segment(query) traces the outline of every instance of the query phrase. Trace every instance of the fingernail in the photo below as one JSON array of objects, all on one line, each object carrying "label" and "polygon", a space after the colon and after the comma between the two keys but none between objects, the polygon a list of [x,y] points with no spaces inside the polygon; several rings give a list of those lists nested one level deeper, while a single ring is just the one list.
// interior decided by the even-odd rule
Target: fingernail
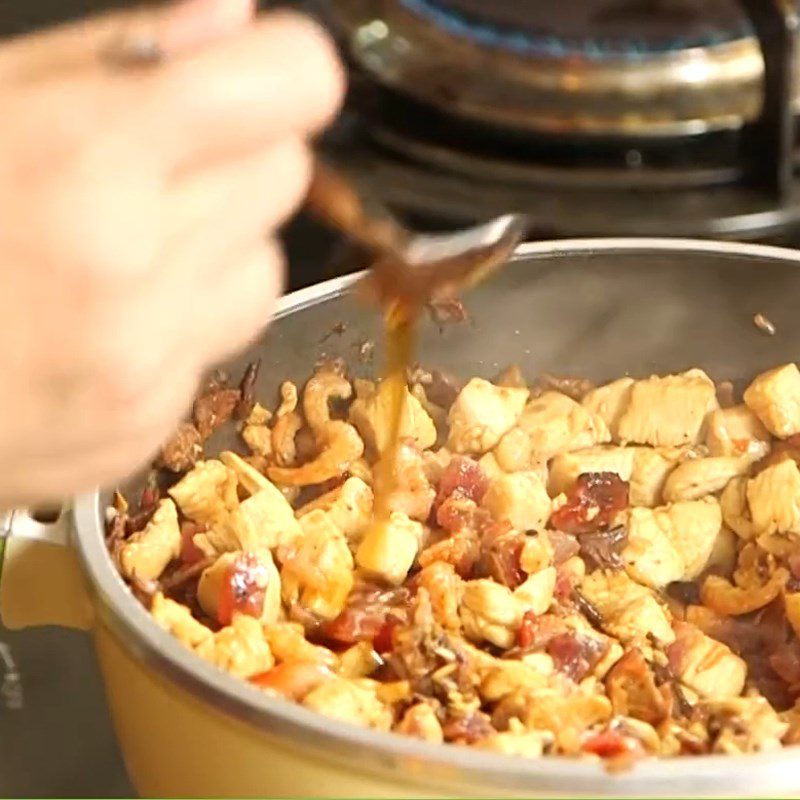
[{"label": "fingernail", "polygon": [[156,11],[145,10],[128,18],[123,29],[110,41],[101,54],[105,62],[118,67],[146,66],[159,63],[167,56],[189,51],[231,34],[241,28],[252,19],[255,8],[255,0],[183,0]]},{"label": "fingernail", "polygon": [[169,10],[163,19],[160,28],[160,39],[166,51],[179,53],[205,45],[238,31],[252,19],[255,8],[255,0],[185,0]]}]

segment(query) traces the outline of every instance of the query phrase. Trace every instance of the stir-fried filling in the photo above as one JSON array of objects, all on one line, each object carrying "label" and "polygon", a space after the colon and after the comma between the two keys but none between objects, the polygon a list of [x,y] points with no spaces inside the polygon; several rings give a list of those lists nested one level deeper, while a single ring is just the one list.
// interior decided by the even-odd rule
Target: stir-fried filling
[{"label": "stir-fried filling", "polygon": [[[560,753],[625,763],[642,757],[755,752],[793,744],[800,739],[800,454],[800,371],[791,363],[757,376],[739,403],[700,370],[594,386],[585,381],[545,376],[528,386],[517,368],[506,370],[493,382],[474,377],[465,383],[418,368],[410,370],[386,524],[372,525],[375,494],[385,493],[386,472],[377,468],[389,441],[387,393],[371,381],[349,378],[341,362],[320,364],[302,390],[286,381],[274,412],[255,398],[257,366],[250,367],[238,389],[217,378],[195,403],[193,416],[165,447],[135,507],[118,494],[109,515],[108,544],[120,571],[160,625],[200,657],[244,680],[336,719],[438,743],[449,742],[530,758]],[[237,419],[245,453],[204,454],[208,436]]]}]

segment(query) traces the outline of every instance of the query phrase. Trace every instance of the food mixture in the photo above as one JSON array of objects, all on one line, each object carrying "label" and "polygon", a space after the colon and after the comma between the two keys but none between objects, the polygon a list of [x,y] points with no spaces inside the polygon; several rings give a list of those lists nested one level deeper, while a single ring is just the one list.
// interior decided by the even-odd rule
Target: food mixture
[{"label": "food mixture", "polygon": [[[489,381],[475,376],[465,382],[419,368],[409,370],[391,494],[382,485],[388,472],[377,468],[390,445],[388,384],[349,377],[342,363],[323,363],[301,388],[285,381],[277,402],[252,396],[258,366],[249,368],[239,389],[214,381],[195,404],[193,416],[166,447],[140,498],[127,502],[119,493],[109,514],[108,545],[119,570],[157,623],[197,655],[267,693],[285,697],[335,719],[437,743],[448,742],[529,758],[560,753],[624,764],[641,757],[765,751],[800,741],[800,507],[800,372],[794,363],[763,372],[737,399],[730,384],[716,385],[701,369],[638,380],[625,377],[602,386],[545,376],[528,385],[515,367]],[[203,453],[207,438],[222,424],[239,425],[241,452]],[[388,510],[384,522],[372,521],[376,496]]]}]

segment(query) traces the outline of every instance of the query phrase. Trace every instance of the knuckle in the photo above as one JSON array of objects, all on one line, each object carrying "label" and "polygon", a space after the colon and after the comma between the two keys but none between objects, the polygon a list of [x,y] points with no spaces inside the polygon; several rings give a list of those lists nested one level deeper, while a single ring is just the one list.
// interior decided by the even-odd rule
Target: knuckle
[{"label": "knuckle", "polygon": [[345,71],[333,40],[324,27],[309,16],[298,12],[281,10],[272,14],[265,19],[266,24],[273,24],[288,40],[293,42],[297,52],[303,52],[303,59],[298,65],[298,79],[308,82],[316,101],[317,125],[324,125],[336,113],[343,99],[346,85]]}]

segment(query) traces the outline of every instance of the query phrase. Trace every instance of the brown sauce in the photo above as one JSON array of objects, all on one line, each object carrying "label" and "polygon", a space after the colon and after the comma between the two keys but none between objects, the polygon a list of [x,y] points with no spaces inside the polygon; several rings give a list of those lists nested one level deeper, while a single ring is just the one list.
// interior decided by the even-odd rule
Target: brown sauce
[{"label": "brown sauce", "polygon": [[407,390],[406,377],[408,368],[411,364],[415,346],[419,308],[402,301],[395,301],[386,309],[385,316],[386,360],[384,381],[387,386],[390,399],[389,428],[388,443],[377,466],[379,473],[375,482],[382,490],[375,495],[375,509],[373,525],[384,525],[390,516],[390,500],[396,488],[397,474],[396,466],[400,444],[400,435],[405,394]]}]

